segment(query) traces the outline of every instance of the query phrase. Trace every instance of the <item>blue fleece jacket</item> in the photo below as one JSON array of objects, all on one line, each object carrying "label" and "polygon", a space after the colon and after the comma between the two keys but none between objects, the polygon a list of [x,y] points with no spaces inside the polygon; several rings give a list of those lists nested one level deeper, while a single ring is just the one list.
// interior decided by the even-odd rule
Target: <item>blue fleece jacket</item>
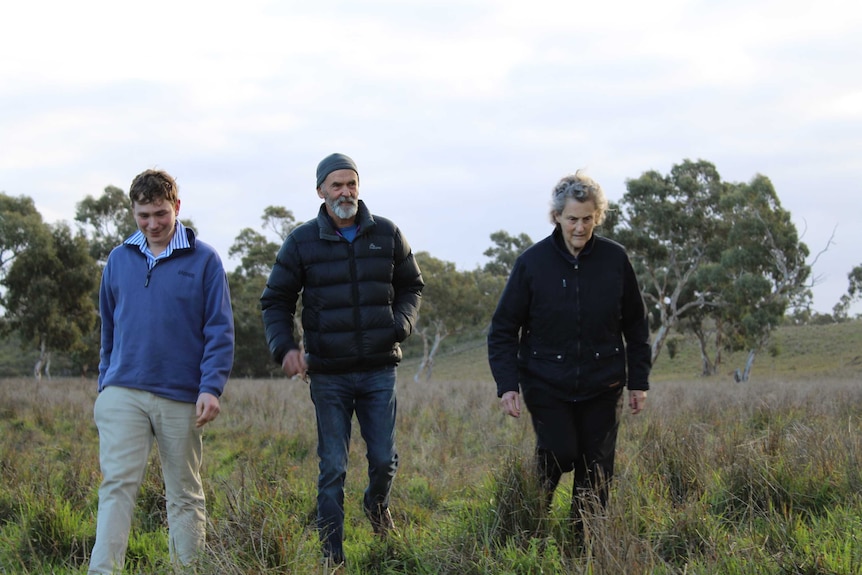
[{"label": "blue fleece jacket", "polygon": [[185,228],[191,248],[174,249],[170,256],[161,260],[149,271],[145,256],[137,246],[123,243],[112,251],[104,268],[100,290],[101,338],[101,359],[99,369],[99,391],[111,385],[144,390],[165,398],[192,403],[196,402],[199,394],[205,392],[220,397],[231,370],[234,350],[234,327],[227,277],[219,256],[211,246],[195,239],[194,231]]}]

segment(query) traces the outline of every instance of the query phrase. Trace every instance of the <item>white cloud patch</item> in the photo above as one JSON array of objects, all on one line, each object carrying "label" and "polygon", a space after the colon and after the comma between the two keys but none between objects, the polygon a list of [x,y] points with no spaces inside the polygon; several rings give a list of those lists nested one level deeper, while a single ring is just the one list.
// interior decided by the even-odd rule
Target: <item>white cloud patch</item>
[{"label": "white cloud patch", "polygon": [[547,191],[562,174],[585,166],[615,200],[625,192],[624,181],[652,168],[664,172],[686,158],[711,160],[728,181],[747,181],[757,173],[768,175],[814,251],[823,246],[837,224],[835,243],[814,271],[827,279],[815,291],[816,309],[827,312],[846,288],[846,273],[860,262],[862,159],[862,84],[855,61],[862,50],[862,6],[850,1],[698,0],[563,2],[558,0],[326,1],[321,2],[157,0],[141,4],[96,0],[36,0],[5,6],[0,39],[0,62],[0,191],[33,197],[46,220],[73,219],[75,203],[111,184],[125,188],[137,172],[154,165],[171,171],[180,181],[185,211],[224,255],[240,228],[257,226],[266,205],[284,205],[303,221],[317,212],[312,176],[318,159],[335,150],[351,154],[360,164],[363,195],[372,209],[403,226],[414,248],[468,268],[481,263],[492,231],[526,232],[536,240],[551,230],[547,220]]}]

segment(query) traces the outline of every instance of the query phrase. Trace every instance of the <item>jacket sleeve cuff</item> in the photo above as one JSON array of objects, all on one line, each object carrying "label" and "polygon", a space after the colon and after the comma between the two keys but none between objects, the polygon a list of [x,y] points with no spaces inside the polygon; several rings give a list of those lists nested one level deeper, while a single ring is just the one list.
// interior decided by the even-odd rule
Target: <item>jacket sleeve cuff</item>
[{"label": "jacket sleeve cuff", "polygon": [[500,398],[506,393],[512,391],[520,393],[520,388],[516,383],[514,386],[510,385],[498,385],[497,390],[497,397]]}]

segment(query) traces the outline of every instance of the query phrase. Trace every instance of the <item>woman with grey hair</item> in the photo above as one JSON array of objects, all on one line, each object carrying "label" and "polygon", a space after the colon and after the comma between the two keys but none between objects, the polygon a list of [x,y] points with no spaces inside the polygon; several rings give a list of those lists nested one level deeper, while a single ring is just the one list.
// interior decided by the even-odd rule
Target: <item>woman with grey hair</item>
[{"label": "woman with grey hair", "polygon": [[517,419],[521,413],[521,393],[529,411],[536,436],[537,472],[549,505],[563,473],[573,471],[572,519],[576,528],[581,531],[585,497],[595,497],[602,506],[607,504],[609,482],[613,475],[616,440],[623,403],[623,389],[628,387],[628,403],[633,415],[644,409],[651,363],[648,317],[636,276],[624,247],[593,232],[603,220],[609,205],[603,191],[595,181],[579,171],[561,179],[552,191],[550,218],[555,230],[547,237],[529,248],[517,259],[494,314],[488,338],[489,362],[504,412]]}]

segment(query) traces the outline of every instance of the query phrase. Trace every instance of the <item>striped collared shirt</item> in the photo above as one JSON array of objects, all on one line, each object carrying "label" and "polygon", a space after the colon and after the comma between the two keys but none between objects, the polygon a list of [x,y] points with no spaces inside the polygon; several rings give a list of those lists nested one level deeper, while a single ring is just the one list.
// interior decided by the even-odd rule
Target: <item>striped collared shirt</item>
[{"label": "striped collared shirt", "polygon": [[175,230],[172,238],[164,252],[157,256],[152,253],[149,247],[144,234],[139,229],[123,243],[138,246],[141,252],[146,256],[148,269],[152,269],[159,260],[169,257],[175,249],[187,249],[191,247],[187,235],[185,226],[177,219]]}]

